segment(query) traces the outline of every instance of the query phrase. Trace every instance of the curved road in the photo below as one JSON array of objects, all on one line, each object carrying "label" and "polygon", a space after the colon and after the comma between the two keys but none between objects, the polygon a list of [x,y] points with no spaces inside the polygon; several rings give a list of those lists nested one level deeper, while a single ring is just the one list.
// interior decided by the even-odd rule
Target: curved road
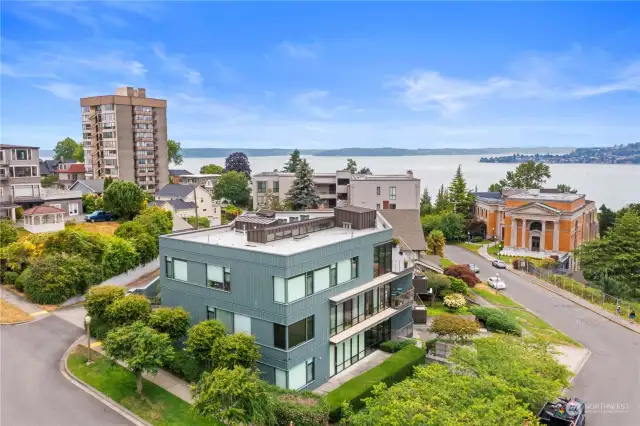
[{"label": "curved road", "polygon": [[[508,286],[504,293],[517,302],[525,306],[554,327],[576,340],[593,353],[575,379],[569,395],[581,398],[587,401],[588,424],[600,426],[640,426],[640,334],[635,333],[530,282],[507,270],[500,270],[500,275]],[[485,281],[489,276],[495,276],[496,270],[489,261],[462,248],[454,246],[446,246],[446,257],[457,263],[475,263],[480,269],[479,277]]]},{"label": "curved road", "polygon": [[60,360],[67,349],[84,331],[53,314],[40,320],[22,325],[8,325],[0,326],[0,426],[43,426],[131,425],[130,422],[96,399],[65,379],[60,371]]}]

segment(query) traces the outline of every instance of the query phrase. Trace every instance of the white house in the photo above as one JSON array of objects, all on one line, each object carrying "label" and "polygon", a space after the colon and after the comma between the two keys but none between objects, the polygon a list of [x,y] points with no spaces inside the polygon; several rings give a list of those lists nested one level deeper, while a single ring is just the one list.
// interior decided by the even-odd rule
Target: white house
[{"label": "white house", "polygon": [[60,208],[48,205],[41,205],[28,209],[23,212],[24,228],[31,233],[35,233],[54,232],[64,230],[65,226],[64,217],[66,211]]},{"label": "white house", "polygon": [[155,197],[155,204],[173,212],[178,216],[186,219],[187,217],[196,216],[196,204],[199,217],[205,217],[209,219],[213,227],[221,224],[221,206],[213,201],[209,191],[198,185],[168,184],[159,190]]}]

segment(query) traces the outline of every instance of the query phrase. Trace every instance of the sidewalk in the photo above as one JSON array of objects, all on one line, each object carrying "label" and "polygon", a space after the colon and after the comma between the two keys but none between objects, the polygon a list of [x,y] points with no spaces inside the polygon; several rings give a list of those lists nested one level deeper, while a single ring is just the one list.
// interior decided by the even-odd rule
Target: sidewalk
[{"label": "sidewalk", "polygon": [[12,305],[20,309],[26,313],[34,317],[50,313],[45,310],[39,305],[26,300],[22,297],[14,293],[3,286],[0,286],[0,298],[1,298]]},{"label": "sidewalk", "polygon": [[[192,405],[193,401],[191,396],[190,385],[185,381],[177,377],[162,369],[158,369],[157,375],[152,375],[147,373],[143,373],[143,377],[147,380],[161,387],[188,403]],[[95,351],[106,356],[102,348],[101,343],[96,341],[92,338],[91,348]],[[126,363],[118,362],[121,366],[126,367]]]},{"label": "sidewalk", "polygon": [[[526,280],[560,296],[593,312],[632,331],[640,334],[640,325],[629,321],[610,312],[588,301],[577,296],[570,292],[557,287],[543,280],[536,277],[515,269],[509,264],[507,264],[507,269]],[[496,259],[487,252],[488,245],[483,245],[477,253],[491,262]]]}]

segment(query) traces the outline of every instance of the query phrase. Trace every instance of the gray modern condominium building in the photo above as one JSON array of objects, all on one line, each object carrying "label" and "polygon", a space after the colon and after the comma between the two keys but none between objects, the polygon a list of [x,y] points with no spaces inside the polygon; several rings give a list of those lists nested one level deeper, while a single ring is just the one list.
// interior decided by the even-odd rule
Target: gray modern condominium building
[{"label": "gray modern condominium building", "polygon": [[167,235],[160,238],[162,303],[169,306],[181,306],[190,312],[194,324],[212,317],[224,323],[229,333],[246,332],[254,335],[261,351],[260,369],[265,379],[282,387],[292,389],[314,389],[376,350],[381,342],[406,334],[412,328],[413,266],[392,244],[392,228],[376,210],[347,206],[332,211],[286,212],[262,212],[238,217],[232,224],[206,230]]}]

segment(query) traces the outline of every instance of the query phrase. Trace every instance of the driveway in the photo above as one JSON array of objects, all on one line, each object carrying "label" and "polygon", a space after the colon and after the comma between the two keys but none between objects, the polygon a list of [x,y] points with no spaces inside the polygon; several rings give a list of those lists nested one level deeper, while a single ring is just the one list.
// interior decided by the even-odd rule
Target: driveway
[{"label": "driveway", "polygon": [[54,315],[50,315],[37,321],[22,325],[8,326],[0,326],[0,425],[41,426],[132,425],[130,422],[64,378],[59,369],[60,360],[68,347],[83,333],[82,329]]},{"label": "driveway", "polygon": [[634,426],[640,424],[640,335],[635,333],[530,282],[507,270],[498,270],[492,267],[489,261],[460,247],[446,246],[446,257],[457,263],[474,263],[480,267],[479,277],[484,280],[498,272],[508,286],[504,293],[517,302],[525,306],[554,327],[576,340],[592,352],[588,361],[575,379],[569,395],[585,399],[588,405],[588,425],[601,425]]}]

